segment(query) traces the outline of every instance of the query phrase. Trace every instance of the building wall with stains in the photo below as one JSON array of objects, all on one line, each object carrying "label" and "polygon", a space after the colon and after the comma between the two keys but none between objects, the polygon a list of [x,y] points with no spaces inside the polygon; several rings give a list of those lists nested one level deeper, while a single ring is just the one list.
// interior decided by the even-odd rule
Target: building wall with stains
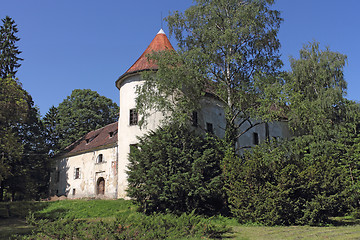
[{"label": "building wall with stains", "polygon": [[[78,153],[74,155],[59,158],[55,160],[57,164],[52,174],[51,195],[64,195],[70,198],[98,197],[103,198],[117,198],[117,145],[112,145],[90,151]],[[103,185],[103,192],[99,192],[99,184]]]}]

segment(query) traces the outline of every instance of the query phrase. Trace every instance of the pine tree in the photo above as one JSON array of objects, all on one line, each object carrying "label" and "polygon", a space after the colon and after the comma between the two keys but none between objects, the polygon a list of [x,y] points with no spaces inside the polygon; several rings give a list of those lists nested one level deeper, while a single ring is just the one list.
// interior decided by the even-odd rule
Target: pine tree
[{"label": "pine tree", "polygon": [[17,26],[12,18],[7,16],[2,20],[3,24],[0,28],[0,78],[5,78],[9,75],[14,78],[17,71],[17,69],[22,65],[18,62],[24,60],[18,56],[21,52],[15,44],[21,39],[16,36],[18,32]]}]

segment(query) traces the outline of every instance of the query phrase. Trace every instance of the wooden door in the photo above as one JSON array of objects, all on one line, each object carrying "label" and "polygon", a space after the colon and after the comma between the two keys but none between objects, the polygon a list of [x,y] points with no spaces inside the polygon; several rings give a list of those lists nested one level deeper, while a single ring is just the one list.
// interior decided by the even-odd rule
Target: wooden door
[{"label": "wooden door", "polygon": [[97,182],[97,194],[100,195],[104,195],[105,191],[105,182],[104,178],[100,177]]}]

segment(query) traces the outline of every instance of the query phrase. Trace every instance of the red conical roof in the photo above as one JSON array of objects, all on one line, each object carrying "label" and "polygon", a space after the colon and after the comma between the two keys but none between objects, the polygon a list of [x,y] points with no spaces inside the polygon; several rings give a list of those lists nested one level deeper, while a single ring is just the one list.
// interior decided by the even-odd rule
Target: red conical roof
[{"label": "red conical roof", "polygon": [[141,71],[148,70],[153,70],[158,69],[158,67],[153,61],[149,61],[147,57],[147,55],[152,53],[153,52],[157,52],[167,50],[174,50],[174,49],[166,35],[162,29],[157,33],[157,34],[150,44],[147,48],[135,63],[121,76],[119,78],[116,82],[116,85],[119,89],[119,84],[123,78],[129,74]]},{"label": "red conical roof", "polygon": [[154,63],[155,62],[148,61],[147,55],[153,53],[151,52],[156,52],[166,50],[174,50],[174,49],[171,44],[163,30],[161,29],[144,52],[140,57],[126,72],[127,73],[135,72],[144,70],[148,70],[157,69],[158,66]]}]

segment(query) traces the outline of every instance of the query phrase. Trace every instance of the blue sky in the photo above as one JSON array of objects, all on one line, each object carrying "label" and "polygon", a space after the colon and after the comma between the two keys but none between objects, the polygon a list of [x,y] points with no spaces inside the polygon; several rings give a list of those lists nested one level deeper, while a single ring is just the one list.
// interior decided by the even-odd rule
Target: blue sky
[{"label": "blue sky", "polygon": [[[91,89],[119,103],[119,97],[115,82],[139,57],[154,37],[161,27],[161,12],[164,17],[171,11],[177,10],[182,11],[193,4],[192,0],[158,0],[154,1],[142,0],[125,1],[121,0],[64,0],[60,1],[52,0],[0,0],[0,19],[8,15],[14,19],[19,29],[18,35],[21,39],[18,44],[23,61],[17,75],[23,86],[32,96],[43,116],[52,105],[56,106],[75,89]],[[348,83],[348,99],[360,101],[360,33],[359,29],[360,21],[360,0],[277,0],[274,8],[281,11],[284,21],[280,27],[279,38],[282,45],[281,50],[285,70],[289,69],[289,56],[298,57],[298,53],[304,44],[314,40],[320,42],[322,47],[329,46],[331,50],[346,54],[348,58],[348,64],[345,68],[345,77]],[[164,30],[168,33],[165,21]],[[175,45],[174,38],[169,39]]]}]

